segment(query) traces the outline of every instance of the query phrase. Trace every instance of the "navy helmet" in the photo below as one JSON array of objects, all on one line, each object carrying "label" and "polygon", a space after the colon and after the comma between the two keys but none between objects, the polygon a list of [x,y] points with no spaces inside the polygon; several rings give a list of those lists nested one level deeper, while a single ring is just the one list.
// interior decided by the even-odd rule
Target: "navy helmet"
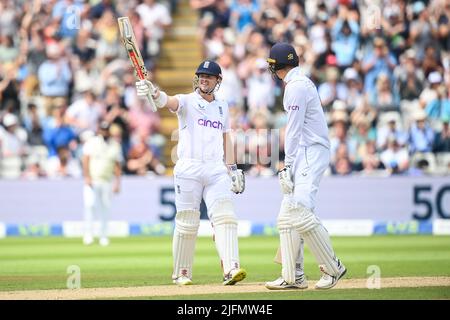
[{"label": "navy helmet", "polygon": [[209,60],[204,60],[198,67],[195,73],[197,76],[201,74],[204,74],[216,76],[222,79],[222,73],[221,68],[216,62]]},{"label": "navy helmet", "polygon": [[270,69],[274,71],[279,70],[287,66],[291,66],[296,67],[299,63],[299,59],[297,54],[293,46],[287,43],[278,43],[271,47],[269,58],[266,60],[269,64]]}]

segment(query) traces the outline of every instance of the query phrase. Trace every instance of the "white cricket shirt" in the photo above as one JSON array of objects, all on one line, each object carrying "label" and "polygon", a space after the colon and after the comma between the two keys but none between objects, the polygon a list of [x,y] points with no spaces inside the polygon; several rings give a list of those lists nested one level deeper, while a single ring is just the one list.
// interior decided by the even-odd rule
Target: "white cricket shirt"
[{"label": "white cricket shirt", "polygon": [[318,93],[316,88],[312,81],[301,73],[299,67],[290,70],[284,79],[286,84],[283,101],[283,105],[288,117],[285,138],[285,165],[292,165],[297,155],[298,150],[300,146],[309,146],[315,144],[320,144],[329,149],[330,145],[326,120]]},{"label": "white cricket shirt", "polygon": [[114,173],[114,167],[116,162],[123,162],[120,144],[111,139],[105,141],[102,136],[97,135],[89,139],[83,146],[83,154],[89,156],[89,172],[93,182],[107,182],[112,180]]},{"label": "white cricket shirt", "polygon": [[223,100],[214,99],[211,103],[202,98],[200,94],[196,92],[188,94],[181,94],[175,95],[179,102],[179,107],[176,113],[178,117],[179,129],[179,140],[177,154],[179,159],[191,159],[209,162],[224,162],[223,139],[223,133],[230,131],[228,108],[228,104]]}]

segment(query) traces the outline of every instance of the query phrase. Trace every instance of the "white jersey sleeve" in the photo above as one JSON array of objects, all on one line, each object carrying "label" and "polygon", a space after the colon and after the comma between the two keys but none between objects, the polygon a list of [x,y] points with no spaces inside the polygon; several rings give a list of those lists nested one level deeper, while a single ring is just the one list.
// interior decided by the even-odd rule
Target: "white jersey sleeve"
[{"label": "white jersey sleeve", "polygon": [[228,105],[225,101],[224,103],[226,106],[225,110],[224,111],[224,123],[223,132],[226,133],[230,132],[231,130],[229,115],[229,112]]},{"label": "white jersey sleeve", "polygon": [[286,88],[283,102],[285,111],[287,112],[287,125],[285,133],[285,165],[292,165],[296,157],[298,149],[300,145],[300,141],[302,134],[305,118],[307,103],[306,104],[307,94],[306,89],[301,82],[297,81],[290,84],[289,88]]}]

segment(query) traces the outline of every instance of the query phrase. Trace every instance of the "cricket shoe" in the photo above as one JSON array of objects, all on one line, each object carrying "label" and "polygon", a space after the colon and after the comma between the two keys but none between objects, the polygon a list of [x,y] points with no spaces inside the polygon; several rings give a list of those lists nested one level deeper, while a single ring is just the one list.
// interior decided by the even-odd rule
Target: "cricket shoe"
[{"label": "cricket shoe", "polygon": [[94,240],[94,238],[93,237],[89,235],[85,235],[83,238],[83,244],[85,245],[89,245],[93,244]]},{"label": "cricket shoe", "polygon": [[346,267],[342,264],[340,260],[338,258],[338,267],[339,271],[337,275],[335,276],[330,275],[327,271],[325,266],[321,265],[319,266],[322,273],[323,273],[321,278],[319,280],[315,285],[316,290],[317,289],[329,289],[335,286],[339,280],[340,279],[345,275],[347,271]]},{"label": "cricket shoe", "polygon": [[193,283],[191,279],[185,276],[181,276],[173,280],[173,284],[174,283],[180,286],[192,285]]},{"label": "cricket shoe", "polygon": [[247,274],[247,273],[244,269],[240,268],[239,269],[235,269],[231,270],[228,274],[224,276],[223,283],[223,285],[233,285],[240,281],[244,280]]},{"label": "cricket shoe", "polygon": [[265,286],[267,289],[274,290],[297,289],[304,289],[308,288],[308,285],[306,277],[303,273],[302,275],[298,276],[296,276],[295,283],[293,284],[289,284],[281,277],[273,281],[267,282],[266,281]]},{"label": "cricket shoe", "polygon": [[99,243],[101,246],[105,246],[104,247],[109,245],[110,243],[109,239],[106,237],[101,237],[99,241]]}]

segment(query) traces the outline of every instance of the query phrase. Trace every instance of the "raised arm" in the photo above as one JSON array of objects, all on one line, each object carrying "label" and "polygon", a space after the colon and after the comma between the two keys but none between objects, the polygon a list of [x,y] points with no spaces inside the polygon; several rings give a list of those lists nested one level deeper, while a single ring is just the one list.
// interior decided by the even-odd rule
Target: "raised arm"
[{"label": "raised arm", "polygon": [[155,102],[156,107],[159,108],[167,107],[171,112],[177,112],[179,107],[179,103],[178,99],[173,96],[169,96],[163,91],[156,87],[148,80],[143,80],[136,82],[136,86],[137,94],[140,98],[145,99],[150,92]]}]

